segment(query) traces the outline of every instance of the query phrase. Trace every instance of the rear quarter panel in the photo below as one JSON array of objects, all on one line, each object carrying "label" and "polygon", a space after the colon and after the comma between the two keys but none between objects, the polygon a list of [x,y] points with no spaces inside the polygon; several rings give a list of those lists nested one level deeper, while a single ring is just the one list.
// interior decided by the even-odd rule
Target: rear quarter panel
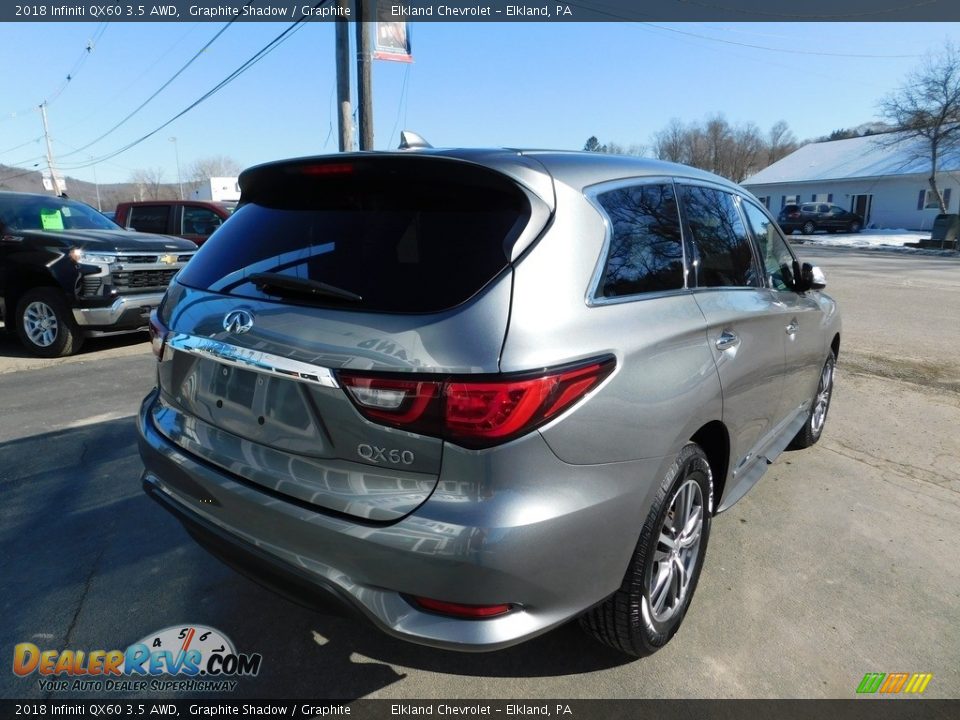
[{"label": "rear quarter panel", "polygon": [[611,353],[617,358],[617,370],[600,389],[540,431],[557,457],[571,464],[609,463],[672,455],[704,423],[722,416],[721,391],[714,362],[706,343],[706,321],[689,292],[647,297],[628,302],[591,306],[587,299],[606,233],[605,221],[579,190],[557,182],[557,210],[552,227],[515,267],[511,317],[501,360],[502,372],[534,369]]}]

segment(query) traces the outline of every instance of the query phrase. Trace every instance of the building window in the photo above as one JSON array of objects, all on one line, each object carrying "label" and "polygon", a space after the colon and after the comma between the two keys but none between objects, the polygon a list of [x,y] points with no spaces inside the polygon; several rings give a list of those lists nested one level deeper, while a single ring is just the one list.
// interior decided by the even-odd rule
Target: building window
[{"label": "building window", "polygon": [[799,204],[799,195],[784,195],[782,198],[781,208],[789,204]]},{"label": "building window", "polygon": [[[939,204],[935,194],[929,189],[919,191],[917,210],[928,209],[939,209]],[[950,203],[951,189],[949,188],[942,191],[944,204],[947,211],[950,211]]]},{"label": "building window", "polygon": [[765,207],[769,210],[770,206],[771,196],[756,196],[758,201]]},{"label": "building window", "polygon": [[812,195],[811,200],[813,202],[825,202],[829,203],[833,202],[833,193],[816,193]]}]

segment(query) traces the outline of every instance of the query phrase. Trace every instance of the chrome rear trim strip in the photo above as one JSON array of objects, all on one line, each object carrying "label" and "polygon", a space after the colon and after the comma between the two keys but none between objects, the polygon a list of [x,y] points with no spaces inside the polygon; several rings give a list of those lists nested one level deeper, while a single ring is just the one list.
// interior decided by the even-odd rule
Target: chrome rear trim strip
[{"label": "chrome rear trim strip", "polygon": [[252,349],[240,347],[209,338],[203,338],[181,333],[173,333],[167,337],[166,345],[174,350],[214,360],[221,363],[265,374],[273,375],[308,383],[333,388],[340,387],[331,369]]}]

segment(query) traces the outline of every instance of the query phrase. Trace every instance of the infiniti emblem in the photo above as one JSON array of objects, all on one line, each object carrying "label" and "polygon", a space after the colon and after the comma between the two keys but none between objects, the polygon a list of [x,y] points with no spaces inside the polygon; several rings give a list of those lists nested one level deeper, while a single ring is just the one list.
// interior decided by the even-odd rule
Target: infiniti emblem
[{"label": "infiniti emblem", "polygon": [[242,334],[247,332],[253,327],[254,321],[253,316],[249,311],[243,310],[235,310],[226,314],[223,321],[223,328],[228,332],[235,334]]}]

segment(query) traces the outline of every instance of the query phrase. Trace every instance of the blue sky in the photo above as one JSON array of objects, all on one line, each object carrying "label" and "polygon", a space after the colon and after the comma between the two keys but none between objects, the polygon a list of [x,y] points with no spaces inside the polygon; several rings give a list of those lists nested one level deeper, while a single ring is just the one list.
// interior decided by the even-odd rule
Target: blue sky
[{"label": "blue sky", "polygon": [[[414,64],[377,61],[374,69],[375,143],[378,150],[396,146],[400,128],[415,129],[436,146],[513,146],[579,149],[590,135],[625,145],[649,143],[651,135],[675,117],[688,122],[721,112],[732,122],[754,122],[763,130],[783,118],[801,140],[875,119],[877,100],[902,82],[907,72],[947,39],[960,40],[960,24],[724,23],[646,25],[637,23],[417,23],[412,30]],[[66,174],[92,181],[93,169],[75,167],[112,152],[152,130],[194,101],[287,27],[282,23],[235,23],[157,98],[106,138],[82,152],[75,151],[112,127],[156,90],[224,26],[217,23],[116,23],[109,25],[65,89],[48,106],[56,159]],[[162,167],[166,182],[177,181],[174,135],[183,170],[198,158],[216,154],[232,156],[242,167],[273,159],[336,151],[337,143],[332,23],[307,23],[276,50],[220,92],[136,147],[95,166],[99,182],[126,181],[134,169]],[[39,113],[29,109],[55,93],[99,27],[96,23],[35,24],[0,24],[0,163],[33,167],[44,151]]]}]

